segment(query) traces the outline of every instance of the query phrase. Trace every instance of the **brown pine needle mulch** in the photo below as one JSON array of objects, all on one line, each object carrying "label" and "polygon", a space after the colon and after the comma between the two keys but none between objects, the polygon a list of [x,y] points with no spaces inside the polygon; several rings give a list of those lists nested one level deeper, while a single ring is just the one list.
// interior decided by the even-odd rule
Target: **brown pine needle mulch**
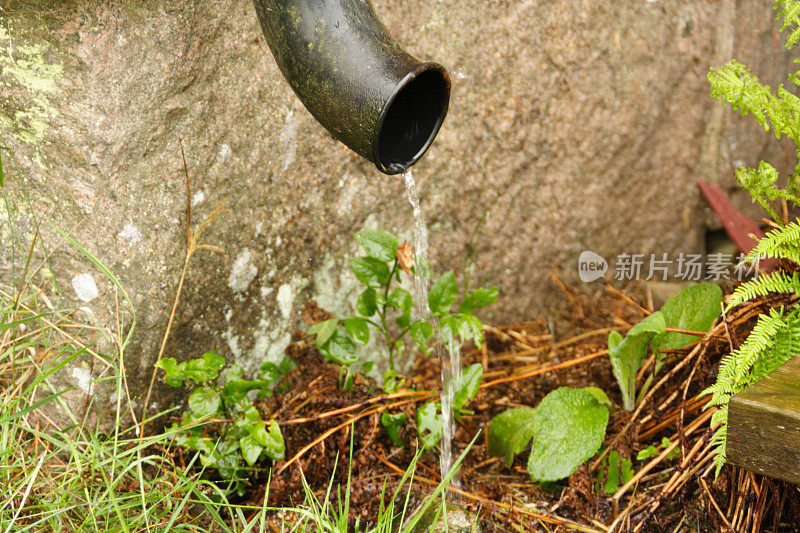
[{"label": "brown pine needle mulch", "polygon": [[[652,311],[652,298],[645,294],[639,299],[608,286],[589,296],[566,289],[555,276],[570,305],[570,312],[555,322],[545,319],[503,327],[485,326],[486,345],[463,352],[463,364],[483,363],[485,376],[477,397],[468,407],[474,414],[462,417],[455,432],[454,452],[458,454],[481,432],[461,467],[461,488],[453,488],[452,496],[481,517],[483,531],[725,531],[797,531],[800,520],[800,488],[728,466],[716,480],[709,421],[714,410],[704,408],[708,399],[699,394],[713,382],[719,359],[743,342],[761,311],[789,302],[788,297],[770,297],[736,308],[699,340],[683,349],[669,352],[664,366],[633,413],[616,408],[610,418],[603,453],[581,467],[550,493],[531,480],[526,471],[527,453],[517,456],[511,469],[487,452],[486,429],[492,417],[512,406],[536,406],[547,393],[562,386],[603,388],[618,406],[619,394],[606,353],[607,334],[615,329],[623,333]],[[288,390],[259,405],[265,415],[279,420],[286,442],[288,458],[258,475],[247,503],[260,507],[267,492],[270,507],[302,504],[304,480],[322,498],[333,476],[343,491],[350,475],[351,519],[367,523],[377,515],[382,491],[391,495],[415,454],[414,408],[439,396],[441,362],[435,358],[418,358],[404,390],[385,395],[372,383],[357,376],[352,393],[339,388],[339,367],[322,360],[305,333],[297,332],[288,352],[299,364],[286,378]],[[438,449],[423,453],[414,477],[413,503],[421,502],[440,481]],[[604,492],[605,458],[611,449],[632,462],[635,475],[611,495]],[[398,448],[383,430],[379,419],[383,412],[407,414],[409,421],[399,434],[406,445]],[[659,446],[665,436],[671,443],[653,456],[637,461],[637,453],[650,445]],[[638,386],[643,384],[654,362],[651,356],[638,375]],[[327,318],[316,309],[313,320]]]}]

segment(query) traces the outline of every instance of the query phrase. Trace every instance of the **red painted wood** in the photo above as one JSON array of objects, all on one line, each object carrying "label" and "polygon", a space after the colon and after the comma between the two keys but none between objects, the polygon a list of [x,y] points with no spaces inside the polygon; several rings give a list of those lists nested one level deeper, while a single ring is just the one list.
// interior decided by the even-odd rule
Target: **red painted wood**
[{"label": "red painted wood", "polygon": [[[723,189],[716,183],[697,180],[697,184],[702,193],[716,213],[725,230],[741,252],[748,253],[755,247],[759,239],[763,237],[764,233],[755,221],[741,213],[729,200]],[[759,269],[768,270],[775,264],[773,259],[762,259],[759,264]]]}]

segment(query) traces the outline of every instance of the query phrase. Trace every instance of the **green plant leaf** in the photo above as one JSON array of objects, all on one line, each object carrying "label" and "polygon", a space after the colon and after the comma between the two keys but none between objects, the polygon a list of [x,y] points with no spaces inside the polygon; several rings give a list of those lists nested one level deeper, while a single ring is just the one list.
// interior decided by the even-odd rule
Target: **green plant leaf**
[{"label": "green plant leaf", "polygon": [[314,324],[309,329],[309,333],[315,335],[315,343],[318,348],[322,347],[329,340],[336,330],[339,321],[336,317],[328,320]]},{"label": "green plant leaf", "polygon": [[482,379],[483,367],[479,362],[471,365],[460,374],[458,382],[458,388],[454,394],[453,404],[454,408],[459,409],[463,407],[466,403],[474,398],[479,388]]},{"label": "green plant leaf", "polygon": [[259,376],[261,380],[269,382],[274,382],[281,378],[283,374],[279,366],[272,362],[266,362],[260,367]]},{"label": "green plant leaf", "polygon": [[386,262],[390,262],[395,260],[398,246],[398,240],[394,235],[384,230],[376,229],[366,229],[359,231],[356,235],[356,240],[358,243],[370,257]]},{"label": "green plant leaf", "polygon": [[342,365],[348,366],[357,362],[359,359],[356,346],[350,338],[345,334],[337,329],[323,346],[319,348],[320,353],[324,358]]},{"label": "green plant leaf", "polygon": [[400,439],[399,433],[402,426],[406,423],[408,419],[407,415],[403,413],[393,414],[384,411],[381,416],[381,425],[385,428],[390,439],[398,446],[402,447],[404,444]]},{"label": "green plant leaf", "polygon": [[183,433],[177,433],[174,441],[180,446],[207,454],[211,453],[214,443],[212,439],[208,437],[204,437],[200,434],[192,433],[187,434]]},{"label": "green plant leaf", "polygon": [[[612,450],[607,458],[602,462],[606,467],[606,480],[603,486],[603,491],[607,494],[614,494],[620,485],[619,459],[619,455],[616,450]],[[598,471],[598,475],[602,475],[602,471]]]},{"label": "green plant leaf", "polygon": [[286,375],[297,367],[297,363],[291,357],[285,356],[281,361],[278,366],[279,369],[282,375]]},{"label": "green plant leaf", "polygon": [[480,347],[483,343],[484,338],[483,333],[483,327],[479,319],[473,315],[468,313],[463,313],[456,315],[458,318],[458,333],[463,343],[470,341],[474,342],[476,346]]},{"label": "green plant leaf", "polygon": [[422,449],[427,449],[431,448],[437,444],[442,437],[443,423],[438,402],[428,402],[416,410],[416,418],[420,442]]},{"label": "green plant leaf", "polygon": [[505,457],[506,466],[512,466],[514,456],[524,451],[534,435],[534,417],[535,409],[528,407],[519,407],[509,409],[494,417],[488,427],[488,437],[489,453],[494,456]]},{"label": "green plant leaf", "polygon": [[427,321],[419,321],[411,324],[409,331],[412,339],[420,351],[426,353],[430,350],[428,347],[428,342],[433,336],[433,326]]},{"label": "green plant leaf", "polygon": [[225,361],[224,357],[220,356],[213,352],[206,352],[199,358],[193,359],[180,364],[179,366],[183,366],[183,372],[185,379],[191,379],[198,383],[209,381],[217,378],[219,372],[225,365]]},{"label": "green plant leaf", "polygon": [[646,354],[648,346],[655,335],[663,334],[666,327],[663,314],[659,311],[652,314],[633,327],[624,339],[616,331],[609,335],[608,343],[608,353],[612,366],[613,373],[621,390],[624,409],[633,410],[635,403],[635,377]]},{"label": "green plant leaf", "polygon": [[399,287],[391,293],[387,299],[387,307],[393,307],[400,310],[401,314],[395,318],[395,322],[402,328],[408,327],[411,321],[410,317],[413,306],[413,299],[410,293],[406,289]]},{"label": "green plant leaf", "polygon": [[370,287],[364,290],[359,297],[356,304],[356,309],[359,314],[364,317],[372,317],[377,311],[376,290]]},{"label": "green plant leaf", "polygon": [[413,299],[411,294],[405,289],[401,287],[398,287],[388,295],[386,305],[389,307],[394,307],[399,309],[403,312],[406,312],[412,309],[413,305]]},{"label": "green plant leaf", "polygon": [[250,434],[244,435],[239,439],[239,444],[243,458],[249,466],[253,466],[258,459],[263,449]]},{"label": "green plant leaf", "polygon": [[434,314],[442,315],[450,312],[450,308],[457,298],[458,291],[454,273],[449,271],[439,278],[433,285],[430,290],[428,298],[428,303],[430,311]]},{"label": "green plant leaf", "polygon": [[189,396],[188,403],[189,407],[194,414],[200,417],[211,417],[217,413],[220,407],[221,399],[218,391],[211,387],[203,386],[197,389]]},{"label": "green plant leaf", "polygon": [[589,386],[591,387],[584,387],[583,390],[592,394],[595,398],[600,404],[606,406],[610,412],[613,408],[613,404],[606,393],[601,389],[597,387]]},{"label": "green plant leaf", "polygon": [[342,323],[350,337],[361,344],[366,345],[369,341],[369,336],[370,336],[368,323],[364,318],[358,317],[350,317],[343,320]]},{"label": "green plant leaf", "polygon": [[254,435],[255,440],[262,446],[267,456],[274,460],[282,460],[285,456],[285,442],[278,424],[275,420],[271,420],[266,423],[265,431],[259,431],[257,435]]},{"label": "green plant leaf", "polygon": [[459,312],[468,313],[477,308],[490,305],[496,302],[498,298],[499,292],[498,288],[494,287],[489,287],[487,288],[478,288],[466,296],[459,306]]},{"label": "green plant leaf", "polygon": [[270,386],[273,381],[261,380],[256,380],[234,379],[225,384],[222,391],[222,395],[226,403],[230,407],[234,407],[240,410],[247,408],[247,406],[253,406],[247,400],[247,394],[252,390],[258,389],[267,394],[271,394]]},{"label": "green plant leaf", "polygon": [[479,347],[483,342],[482,324],[475,316],[468,313],[458,313],[444,316],[439,319],[439,333],[446,346],[453,346],[472,341]]},{"label": "green plant leaf", "polygon": [[3,187],[4,183],[4,178],[2,160],[2,152],[0,149],[0,187]]},{"label": "green plant leaf", "polygon": [[646,448],[641,450],[637,453],[636,459],[640,461],[652,457],[656,456],[658,453],[658,449],[654,445],[650,445]]},{"label": "green plant leaf", "polygon": [[585,461],[597,452],[604,438],[609,416],[608,409],[599,403],[593,395],[585,390],[562,387],[548,394],[542,401],[536,410],[533,422],[535,429],[528,465],[528,473],[534,481],[554,481],[568,477]]},{"label": "green plant leaf", "polygon": [[169,357],[164,357],[156,362],[155,366],[162,369],[165,373],[165,381],[168,386],[175,387],[180,387],[183,383],[184,377],[182,367],[178,365],[175,358]]},{"label": "green plant leaf", "polygon": [[356,278],[368,287],[378,287],[388,284],[390,275],[389,266],[384,262],[373,257],[358,257],[350,261],[351,266]]},{"label": "green plant leaf", "polygon": [[[702,283],[688,287],[666,302],[660,310],[667,326],[701,332],[707,332],[721,312],[722,291],[718,285],[711,283]],[[696,336],[672,332],[668,332],[654,338],[652,345],[654,351],[661,349],[678,349],[698,339]]]}]

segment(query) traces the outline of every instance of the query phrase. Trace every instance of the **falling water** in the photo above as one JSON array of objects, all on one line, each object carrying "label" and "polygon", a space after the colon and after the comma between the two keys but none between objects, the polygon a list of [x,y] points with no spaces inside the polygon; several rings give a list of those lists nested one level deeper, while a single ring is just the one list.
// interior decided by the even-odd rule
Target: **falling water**
[{"label": "falling water", "polygon": [[[441,397],[443,432],[441,443],[440,465],[443,478],[452,468],[452,451],[451,447],[454,434],[455,426],[453,407],[453,398],[457,388],[456,381],[460,375],[460,346],[455,342],[450,342],[448,346],[448,361],[445,361],[444,350],[441,343],[436,343],[438,356],[442,364],[442,377],[443,389]],[[439,332],[436,322],[429,317],[428,294],[429,271],[428,266],[428,233],[426,223],[421,209],[412,170],[408,170],[404,175],[408,199],[412,207],[415,221],[414,240],[413,246],[415,261],[415,272],[414,281],[415,297],[420,308],[429,319],[437,337]],[[450,479],[453,486],[460,487],[460,479],[457,473]]]},{"label": "falling water", "polygon": [[428,281],[429,277],[427,256],[428,252],[428,233],[426,223],[420,205],[415,182],[412,171],[408,170],[403,175],[405,180],[407,196],[413,210],[413,214],[415,221],[413,250],[414,256],[415,270],[414,281],[415,295],[425,315],[429,313],[428,304]]}]

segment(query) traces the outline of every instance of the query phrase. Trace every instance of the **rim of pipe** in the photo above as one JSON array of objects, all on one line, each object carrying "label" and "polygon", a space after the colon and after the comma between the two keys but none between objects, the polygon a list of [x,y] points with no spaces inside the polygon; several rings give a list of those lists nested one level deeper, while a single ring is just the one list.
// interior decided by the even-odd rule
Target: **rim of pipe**
[{"label": "rim of pipe", "polygon": [[446,69],[440,64],[433,62],[426,62],[418,65],[406,75],[397,85],[382,109],[378,123],[378,137],[373,148],[373,160],[380,171],[390,175],[404,172],[418,161],[432,144],[445,119],[449,105],[450,79]]}]

